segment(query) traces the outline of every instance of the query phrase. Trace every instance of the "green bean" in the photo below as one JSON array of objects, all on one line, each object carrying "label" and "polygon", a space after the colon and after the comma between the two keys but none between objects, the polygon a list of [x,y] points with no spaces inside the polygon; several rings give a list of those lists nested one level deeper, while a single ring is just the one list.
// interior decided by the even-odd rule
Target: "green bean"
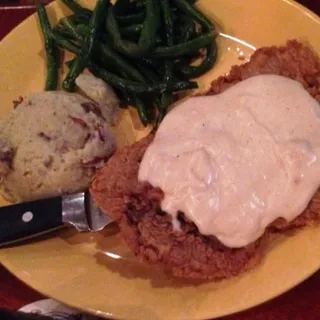
[{"label": "green bean", "polygon": [[124,16],[116,16],[119,26],[128,26],[134,24],[142,24],[145,18],[146,13],[142,11],[140,12]]},{"label": "green bean", "polygon": [[86,64],[90,57],[95,43],[98,36],[98,32],[104,17],[104,14],[109,3],[109,0],[98,0],[89,23],[89,27],[90,29],[88,34],[86,34],[85,38],[81,46],[80,52],[72,66],[63,82],[63,88],[68,91],[74,91],[76,86],[75,81],[76,79],[85,68]]},{"label": "green bean", "polygon": [[106,26],[109,34],[112,39],[113,45],[118,52],[130,57],[138,58],[145,55],[153,49],[156,43],[156,33],[158,29],[158,13],[156,9],[156,0],[146,0],[146,16],[141,33],[139,39],[138,44],[121,38],[120,29],[112,6],[108,11],[108,14]]},{"label": "green bean", "polygon": [[82,24],[88,24],[91,16],[90,14],[90,17],[85,17],[80,15],[74,14],[70,15],[69,14],[68,19],[71,20],[75,25]]},{"label": "green bean", "polygon": [[52,90],[56,90],[58,85],[58,51],[53,39],[50,36],[51,31],[52,31],[46,11],[44,5],[36,2],[36,8],[38,15],[41,28],[44,40],[46,55],[47,73],[45,85],[45,90],[48,91]]},{"label": "green bean", "polygon": [[149,123],[149,119],[145,104],[144,103],[139,97],[135,95],[133,98],[134,99],[133,101],[138,113],[140,121],[141,121],[144,126],[145,126]]},{"label": "green bean", "polygon": [[[159,3],[161,8],[165,29],[165,34],[166,44],[169,48],[173,46],[174,43],[173,38],[174,31],[173,18],[172,12],[170,6],[169,0],[164,0]],[[173,95],[170,91],[165,91],[160,97],[160,99],[157,99],[156,104],[158,111],[158,115],[156,121],[155,127],[157,127],[163,119],[166,113],[169,106],[173,101]],[[164,80],[168,82],[172,81],[173,71],[173,60],[169,59],[164,62]]]},{"label": "green bean", "polygon": [[178,43],[183,43],[193,39],[194,38],[200,35],[197,34],[197,33],[195,24],[193,20],[186,17],[183,17],[183,18],[179,23],[180,34],[176,37]]},{"label": "green bean", "polygon": [[[126,89],[126,91],[121,91],[120,89],[121,94],[124,98],[127,103],[133,105],[136,109],[140,120],[143,125],[145,126],[152,120],[148,112],[148,109],[144,101],[137,95],[132,93],[128,93]],[[127,76],[125,75],[122,77],[127,80],[128,80]],[[150,107],[149,110],[150,112]]]},{"label": "green bean", "polygon": [[53,31],[60,34],[61,35],[67,38],[67,39],[71,39],[74,40],[74,36],[73,35],[66,27],[61,24],[58,24],[53,27]]},{"label": "green bean", "polygon": [[162,36],[156,36],[156,46],[160,46],[164,45],[164,42],[162,38],[160,37]]},{"label": "green bean", "polygon": [[173,2],[177,7],[179,9],[185,13],[185,14],[189,15],[202,26],[205,30],[206,31],[214,31],[214,26],[212,22],[206,17],[195,7],[193,5],[190,1],[182,0],[172,0]]},{"label": "green bean", "polygon": [[174,97],[172,93],[170,92],[165,92],[161,95],[160,100],[157,105],[158,111],[158,116],[156,122],[156,127],[160,124],[167,112],[168,108],[174,101]]},{"label": "green bean", "polygon": [[173,91],[177,91],[189,89],[194,89],[198,87],[196,82],[191,82],[181,81],[170,84],[166,83],[159,83],[150,85],[142,84],[124,79],[113,74],[104,69],[101,68],[91,61],[88,65],[89,70],[97,77],[100,78],[111,85],[121,90],[137,94],[159,94],[167,90]]},{"label": "green bean", "polygon": [[85,24],[79,24],[76,27],[76,31],[80,34],[82,35],[80,36],[84,36],[89,33],[89,26]]},{"label": "green bean", "polygon": [[139,64],[145,66],[146,70],[151,70],[151,72],[157,76],[158,80],[164,78],[165,74],[164,66],[163,61],[153,59],[143,58]]},{"label": "green bean", "polygon": [[[77,32],[81,34],[84,37],[90,32],[89,27],[88,25],[84,24],[78,24],[76,27]],[[110,45],[110,40],[106,33],[102,32],[100,32],[100,37],[99,41],[102,42],[106,43],[106,44]]]},{"label": "green bean", "polygon": [[[146,126],[150,121],[151,120],[148,114],[146,105],[145,104],[142,99],[135,94],[130,94],[126,91],[120,91],[127,104],[129,104],[136,107],[137,112],[140,120],[143,125]],[[128,79],[126,75],[124,75],[124,78]]]},{"label": "green bean", "polygon": [[145,5],[147,0],[137,0],[135,1],[136,3],[136,7],[139,8],[143,8]]},{"label": "green bean", "polygon": [[198,77],[200,76],[212,68],[212,67],[216,61],[217,55],[217,47],[215,43],[211,43],[213,44],[208,45],[206,49],[207,50],[206,55],[206,56],[200,64],[201,65],[195,66],[189,66],[183,67],[179,70],[187,79]]},{"label": "green bean", "polygon": [[60,48],[67,50],[73,53],[78,55],[80,52],[80,48],[75,44],[63,35],[58,32],[54,31],[49,32],[50,36]]},{"label": "green bean", "polygon": [[121,39],[121,35],[118,23],[116,19],[116,17],[114,13],[113,7],[109,8],[107,17],[106,26],[107,31],[110,36],[112,40],[113,46],[115,50],[128,56],[133,55],[131,54],[139,56],[143,54],[144,54],[144,52],[139,50],[139,46],[137,44],[130,41]]},{"label": "green bean", "polygon": [[73,0],[62,0],[63,3],[72,11],[79,16],[85,17],[86,18],[90,18],[92,14],[92,12],[90,9],[84,8],[75,1]]},{"label": "green bean", "polygon": [[126,92],[120,90],[116,88],[122,96],[123,102],[125,104],[128,106],[128,105],[132,105],[133,107],[134,103],[134,100],[131,94],[129,94]]},{"label": "green bean", "polygon": [[[112,63],[114,67],[118,68],[126,73],[130,79],[139,82],[145,82],[145,79],[141,73],[125,58],[120,55],[106,44],[101,42],[98,42],[93,50],[99,58],[99,59],[103,64],[105,66],[109,65]],[[88,26],[78,25],[77,27],[77,31],[83,38],[88,31]]]},{"label": "green bean", "polygon": [[158,76],[155,71],[150,68],[149,68],[142,63],[141,62],[137,62],[136,65],[139,70],[148,81],[150,81],[150,83],[156,83],[160,81],[159,77]]},{"label": "green bean", "polygon": [[69,17],[65,17],[65,18],[60,19],[59,23],[66,28],[71,36],[77,40],[81,41],[83,40],[79,33],[77,31],[76,25],[74,23]]},{"label": "green bean", "polygon": [[117,0],[115,3],[114,7],[116,15],[119,15],[126,14],[131,11],[132,7],[131,1],[129,0]]},{"label": "green bean", "polygon": [[[190,78],[197,77],[203,74],[213,67],[217,57],[217,49],[215,41],[214,41],[206,46],[206,56],[201,63],[197,66],[187,66],[180,69],[180,71],[185,77]],[[206,17],[196,8],[192,4],[185,0],[172,0],[178,8],[186,14],[193,18],[194,20],[198,22],[205,31],[210,32],[214,31],[214,26],[210,20]]]},{"label": "green bean", "polygon": [[143,26],[142,24],[133,24],[135,25],[125,26],[127,27],[122,27],[120,30],[121,35],[129,37],[138,37],[140,34],[142,30]]},{"label": "green bean", "polygon": [[72,59],[65,62],[65,64],[68,68],[72,68],[71,67],[75,60],[75,58],[72,58]]},{"label": "green bean", "polygon": [[137,0],[135,1],[136,3],[137,8],[143,8],[144,7],[147,0]]},{"label": "green bean", "polygon": [[119,54],[108,47],[107,45],[103,44],[99,44],[96,49],[98,54],[99,54],[101,59],[105,58],[110,60],[116,66],[121,70],[122,70],[128,75],[131,80],[143,83],[145,80],[144,76],[128,61],[123,57],[119,55]]},{"label": "green bean", "polygon": [[[161,2],[160,0],[160,5],[163,17],[165,29],[166,46],[170,47],[174,46],[173,45],[173,21],[172,14],[170,8],[169,1],[167,0],[162,0]],[[173,60],[168,60],[164,62],[165,74],[165,81],[169,81],[170,80],[172,73]]]},{"label": "green bean", "polygon": [[171,47],[157,47],[153,52],[150,57],[157,58],[175,58],[192,53],[194,53],[201,48],[205,47],[211,43],[215,39],[216,35],[215,33],[211,32],[210,32],[184,43],[175,45]]},{"label": "green bean", "polygon": [[160,6],[162,13],[164,23],[165,33],[165,38],[168,46],[172,46],[173,44],[173,19],[171,10],[169,2],[169,0],[164,0],[160,1]]},{"label": "green bean", "polygon": [[158,4],[158,0],[146,0],[146,16],[145,20],[143,24],[143,28],[141,32],[141,35],[139,39],[139,46],[146,47],[150,50],[154,48],[156,43],[156,35],[158,30],[160,26],[160,17]]},{"label": "green bean", "polygon": [[130,0],[116,0],[114,7],[115,7],[116,12],[125,12],[128,8],[130,5]]},{"label": "green bean", "polygon": [[[165,70],[163,64],[158,64],[148,60],[149,59],[144,59],[140,62],[137,62],[136,65],[137,67],[140,71],[149,81],[158,82],[165,78]],[[170,82],[178,82],[182,80],[178,77],[177,77],[172,73],[171,77]]]},{"label": "green bean", "polygon": [[142,58],[142,60],[141,61],[147,66],[151,68],[153,68],[157,69],[161,68],[162,63],[161,61],[147,58]]},{"label": "green bean", "polygon": [[145,127],[150,121],[151,120],[148,114],[147,108],[144,102],[141,98],[134,94],[129,94],[126,92],[120,91],[127,105],[131,105],[135,107],[137,110],[138,115],[141,122]]},{"label": "green bean", "polygon": [[[159,98],[154,99],[154,103],[156,106],[158,110],[158,114],[156,124],[154,128],[154,130],[156,129],[166,113],[168,107],[173,101],[173,94],[169,92],[165,91]],[[139,62],[138,67],[140,70],[150,82],[151,84],[155,84],[159,82],[159,78],[153,70],[145,66],[141,63],[140,64]]]}]

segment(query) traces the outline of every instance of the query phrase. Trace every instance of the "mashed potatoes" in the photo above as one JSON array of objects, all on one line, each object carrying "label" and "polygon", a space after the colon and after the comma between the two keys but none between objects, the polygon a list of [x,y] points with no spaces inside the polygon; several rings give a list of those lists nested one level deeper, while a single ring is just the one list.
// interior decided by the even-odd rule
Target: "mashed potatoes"
[{"label": "mashed potatoes", "polygon": [[[4,119],[0,123],[0,170],[1,182],[0,191],[5,198],[11,201],[24,201],[52,196],[65,193],[76,192],[87,188],[91,177],[96,168],[100,167],[104,162],[115,150],[115,140],[110,128],[111,119],[117,106],[117,101],[115,95],[110,94],[111,98],[109,102],[106,93],[100,93],[101,100],[96,102],[79,94],[58,91],[50,92],[33,93],[26,98]],[[83,88],[89,88],[87,81]],[[107,102],[103,105],[102,100]]]},{"label": "mashed potatoes", "polygon": [[101,106],[101,111],[105,119],[111,123],[114,123],[118,108],[119,108],[119,101],[116,95],[111,86],[107,84],[102,80],[88,73],[83,73],[76,79],[76,83],[81,93],[85,95],[96,102]]}]

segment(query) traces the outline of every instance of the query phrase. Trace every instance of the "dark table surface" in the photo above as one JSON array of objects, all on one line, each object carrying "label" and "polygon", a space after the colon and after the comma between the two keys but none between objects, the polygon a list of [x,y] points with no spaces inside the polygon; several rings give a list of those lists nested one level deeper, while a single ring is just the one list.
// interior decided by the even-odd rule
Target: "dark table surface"
[{"label": "dark table surface", "polygon": [[[262,305],[241,313],[224,318],[224,320],[316,320],[320,319],[320,271],[300,285],[290,291],[275,299]],[[36,292],[22,283],[7,271],[0,265],[0,307],[5,307],[14,310],[34,301],[45,298],[41,294]],[[0,0],[0,40],[13,28],[28,16],[34,12],[33,5],[33,0]],[[320,15],[320,0],[299,0],[299,2]],[[44,3],[49,0],[43,0]]]}]

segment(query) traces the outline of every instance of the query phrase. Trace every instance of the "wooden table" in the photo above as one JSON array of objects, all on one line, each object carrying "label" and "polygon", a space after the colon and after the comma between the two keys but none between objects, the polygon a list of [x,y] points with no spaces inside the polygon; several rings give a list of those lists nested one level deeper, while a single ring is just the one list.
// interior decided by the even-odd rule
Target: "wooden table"
[{"label": "wooden table", "polygon": [[[245,312],[224,318],[224,320],[315,320],[320,319],[320,271],[297,287],[285,294],[269,302]],[[15,310],[28,303],[44,298],[42,295],[27,287],[2,267],[0,265],[0,307],[6,307],[10,309]],[[17,9],[21,3],[33,3],[29,0],[20,0],[23,2],[16,0],[6,1],[0,0],[0,40],[15,26],[29,15],[35,11],[31,6],[25,9]],[[315,12],[320,15],[320,0],[300,0],[299,2],[303,4]]]}]

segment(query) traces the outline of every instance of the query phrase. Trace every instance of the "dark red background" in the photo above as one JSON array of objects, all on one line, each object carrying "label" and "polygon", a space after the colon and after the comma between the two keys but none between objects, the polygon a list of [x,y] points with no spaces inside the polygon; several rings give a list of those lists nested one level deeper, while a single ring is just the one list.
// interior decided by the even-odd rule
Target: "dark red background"
[{"label": "dark red background", "polygon": [[[320,319],[320,271],[300,285],[287,293],[269,302],[248,311],[224,318],[224,320],[315,320]],[[44,298],[42,295],[34,291],[23,284],[8,272],[4,268],[0,266],[0,307],[6,307],[15,310],[28,303]],[[7,1],[0,0],[0,40],[15,26],[35,10],[32,8],[33,0]],[[299,2],[320,15],[320,0],[300,0]],[[30,7],[21,9],[21,5]],[[48,2],[48,0],[43,0],[43,2]],[[246,0],[237,0],[241,2]]]}]

